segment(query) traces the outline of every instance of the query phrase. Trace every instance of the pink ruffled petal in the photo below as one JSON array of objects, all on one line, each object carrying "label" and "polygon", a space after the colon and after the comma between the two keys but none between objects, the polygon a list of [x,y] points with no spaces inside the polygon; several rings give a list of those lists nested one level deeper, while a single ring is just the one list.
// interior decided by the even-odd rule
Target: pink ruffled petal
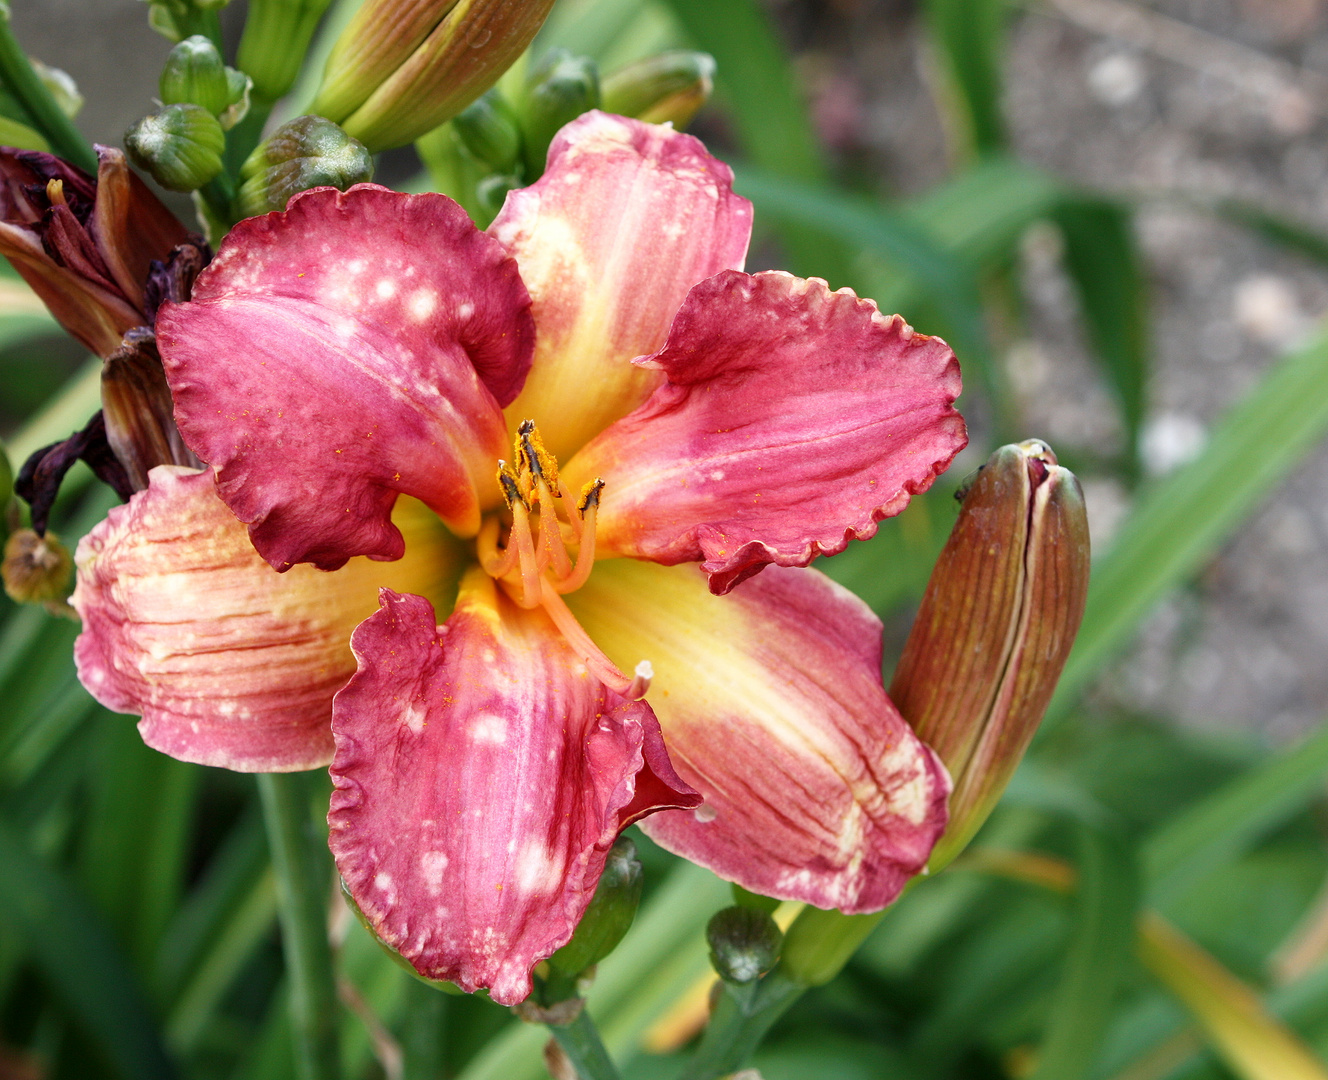
[{"label": "pink ruffled petal", "polygon": [[628,559],[597,564],[588,584],[567,599],[584,626],[617,664],[649,658],[656,674],[649,693],[679,775],[705,797],[697,811],[668,811],[649,818],[641,827],[663,846],[757,893],[855,913],[877,910],[893,901],[910,877],[920,873],[945,826],[949,779],[937,757],[917,739],[886,696],[880,677],[881,625],[861,601],[814,570],[772,568],[725,598],[709,594],[704,576],[691,566],[666,567]]},{"label": "pink ruffled petal", "polygon": [[403,544],[389,517],[398,492],[420,498],[462,534],[478,528],[481,501],[497,494],[492,471],[508,446],[499,405],[513,399],[526,374],[534,341],[529,299],[512,260],[493,239],[477,231],[460,207],[442,195],[406,195],[369,184],[342,193],[326,187],[293,198],[286,211],[244,221],[229,234],[217,257],[194,285],[191,303],[166,306],[157,321],[158,342],[174,394],[180,428],[194,452],[217,469],[220,496],[250,528],[254,545],[279,570],[303,560],[333,570],[355,554],[395,560]]},{"label": "pink ruffled petal", "polygon": [[913,332],[898,316],[888,318],[847,289],[832,293],[820,279],[801,280],[784,273],[743,274],[726,271],[694,287],[679,312],[663,350],[640,363],[668,375],[646,404],[596,437],[564,470],[573,485],[597,476],[606,479],[596,541],[609,551],[669,564],[702,559],[714,592],[722,594],[766,565],[806,566],[818,555],[840,553],[851,540],[871,537],[880,519],[901,512],[912,494],[925,490],[966,443],[965,424],[951,405],[961,389],[957,361],[942,340]]},{"label": "pink ruffled petal", "polygon": [[732,193],[730,168],[710,156],[698,140],[661,126],[591,111],[564,127],[550,147],[547,172],[534,186],[512,193],[490,230],[516,258],[533,299],[538,338],[534,363],[525,390],[508,412],[515,420],[536,419],[548,449],[566,458],[594,434],[644,401],[661,379],[657,372],[631,366],[630,360],[661,347],[674,314],[692,285],[724,268],[742,268],[751,231],[751,203]]},{"label": "pink ruffled petal", "polygon": [[298,771],[326,764],[332,757],[331,699],[356,670],[348,639],[354,626],[373,611],[380,583],[441,594],[457,571],[459,557],[428,510],[397,514],[412,543],[411,556],[389,566],[358,559],[331,575],[304,566],[279,575],[256,554],[242,525],[216,496],[211,474],[167,465],[151,470],[149,487],[115,510],[78,545],[79,579],[72,601],[84,623],[74,651],[80,679],[98,701],[114,710],[142,715],[139,729],[148,745],[179,759],[243,771]]},{"label": "pink ruffled petal", "polygon": [[346,887],[377,934],[428,977],[454,981],[467,991],[488,987],[494,1000],[511,1005],[529,994],[531,967],[567,942],[591,897],[613,840],[629,821],[664,807],[696,806],[698,797],[672,771],[650,706],[615,696],[589,675],[541,611],[523,612],[500,594],[490,579],[476,570],[464,581],[458,607],[444,627],[436,627],[433,607],[424,599],[383,591],[380,610],[357,629],[352,643],[361,667],[335,701],[331,846]]}]

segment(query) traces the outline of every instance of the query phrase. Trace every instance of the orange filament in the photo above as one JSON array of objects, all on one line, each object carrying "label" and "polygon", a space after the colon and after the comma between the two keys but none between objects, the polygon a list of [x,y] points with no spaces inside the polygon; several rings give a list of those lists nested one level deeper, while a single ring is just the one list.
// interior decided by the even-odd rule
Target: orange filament
[{"label": "orange filament", "polygon": [[519,500],[512,509],[514,519],[508,544],[517,547],[521,574],[522,594],[517,603],[524,608],[532,608],[540,604],[540,598],[542,575],[530,528],[529,513]]},{"label": "orange filament", "polygon": [[[515,444],[514,467],[500,460],[496,477],[513,518],[504,547],[498,548],[501,525],[496,515],[486,519],[477,538],[477,554],[484,571],[501,583],[505,592],[524,610],[542,606],[570,646],[596,678],[608,688],[631,700],[645,695],[653,675],[650,663],[642,660],[631,677],[619,670],[586,633],[561,597],[585,585],[594,563],[597,509],[604,484],[599,478],[585,485],[572,510],[572,501],[559,479],[556,459],[546,450],[532,421],[524,421],[518,428]],[[575,563],[569,554],[563,531],[564,523],[577,547]],[[561,499],[567,508],[567,523],[559,519],[554,499]],[[538,522],[533,524],[531,514],[538,513]]]},{"label": "orange filament", "polygon": [[580,545],[574,568],[569,564],[568,571],[552,584],[558,593],[566,594],[581,588],[587,581],[595,559],[595,525],[596,507],[592,506],[586,510]]},{"label": "orange filament", "polygon": [[558,579],[567,579],[573,572],[573,566],[566,549],[547,484],[541,479],[535,487],[539,497],[540,513],[540,530],[544,549]]},{"label": "orange filament", "polygon": [[562,634],[571,648],[583,661],[592,675],[608,688],[628,699],[644,697],[654,673],[648,661],[638,663],[634,677],[628,677],[601,651],[582,627],[561,597],[546,580],[542,579],[541,605]]}]

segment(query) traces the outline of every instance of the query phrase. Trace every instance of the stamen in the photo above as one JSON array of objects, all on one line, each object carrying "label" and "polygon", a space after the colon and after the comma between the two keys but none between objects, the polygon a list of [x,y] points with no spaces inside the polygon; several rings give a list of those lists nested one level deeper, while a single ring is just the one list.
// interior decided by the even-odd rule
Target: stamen
[{"label": "stamen", "polygon": [[497,517],[489,516],[484,521],[476,541],[478,557],[482,567],[488,575],[496,579],[504,578],[517,564],[519,554],[517,545],[509,542],[505,549],[499,551],[497,544],[500,528],[500,523]]},{"label": "stamen", "polygon": [[[568,515],[568,523],[572,531],[574,542],[580,542],[583,531],[583,527],[581,519],[580,512]],[[571,498],[566,487],[560,480],[558,490],[558,495],[569,503],[571,502]]]},{"label": "stamen", "polygon": [[497,481],[510,510],[516,502],[521,502],[529,512],[531,507],[527,495],[522,492],[520,480],[518,473],[510,467],[505,460],[498,459]]},{"label": "stamen", "polygon": [[598,499],[598,491],[603,485],[603,481],[595,481],[599,486],[595,491],[594,502],[587,502],[583,493],[584,510],[580,509],[576,517],[582,518],[582,529],[575,567],[553,585],[559,594],[566,594],[581,588],[587,581],[595,560],[595,545],[596,533],[595,524]]},{"label": "stamen", "polygon": [[566,578],[573,572],[573,566],[566,549],[548,485],[540,478],[536,489],[539,496],[540,512],[540,529],[545,553],[553,565],[554,572],[558,578]]},{"label": "stamen", "polygon": [[53,178],[48,181],[46,188],[47,197],[52,205],[67,205],[67,201],[63,189],[63,181],[58,178]]},{"label": "stamen", "polygon": [[533,420],[526,419],[518,427],[515,445],[519,473],[529,473],[534,483],[544,479],[552,492],[559,492],[558,471],[556,458],[548,452],[544,445]]},{"label": "stamen", "polygon": [[542,605],[571,648],[583,661],[592,675],[608,688],[623,697],[634,700],[644,695],[653,676],[653,670],[648,660],[637,665],[633,679],[626,676],[594,643],[562,599],[546,580],[541,579],[543,590],[541,596]]},{"label": "stamen", "polygon": [[517,548],[520,564],[522,584],[522,595],[517,601],[522,608],[530,609],[541,604],[543,580],[531,532],[529,514],[523,502],[519,501],[513,505],[513,522],[508,544]]}]

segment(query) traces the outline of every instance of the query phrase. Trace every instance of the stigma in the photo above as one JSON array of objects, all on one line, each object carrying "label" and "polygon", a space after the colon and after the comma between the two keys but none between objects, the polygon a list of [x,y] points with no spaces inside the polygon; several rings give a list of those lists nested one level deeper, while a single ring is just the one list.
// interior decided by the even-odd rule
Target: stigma
[{"label": "stigma", "polygon": [[[642,660],[629,677],[597,647],[561,597],[584,586],[595,560],[596,516],[605,482],[597,478],[584,485],[574,502],[559,478],[557,460],[545,447],[533,420],[523,420],[514,439],[513,461],[499,460],[496,477],[510,516],[505,543],[499,546],[504,522],[494,514],[485,519],[477,540],[479,561],[484,569],[519,606],[528,609],[542,607],[589,670],[604,685],[630,700],[642,697],[647,691],[654,673],[649,661]],[[568,539],[575,548],[575,558],[569,551]]]}]

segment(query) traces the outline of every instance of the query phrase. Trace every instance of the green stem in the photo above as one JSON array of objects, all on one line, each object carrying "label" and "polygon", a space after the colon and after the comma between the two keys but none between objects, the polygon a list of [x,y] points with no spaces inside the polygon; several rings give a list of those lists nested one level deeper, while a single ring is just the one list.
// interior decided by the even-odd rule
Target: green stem
[{"label": "green stem", "polygon": [[244,118],[227,133],[224,162],[227,176],[238,179],[243,164],[261,140],[264,128],[274,106],[274,102],[252,97],[250,107]]},{"label": "green stem", "polygon": [[215,9],[200,10],[186,4],[187,10],[183,13],[183,17],[176,17],[176,24],[182,39],[194,35],[206,36],[220,52],[223,48],[223,44],[219,11]]},{"label": "green stem", "polygon": [[277,889],[278,908],[289,987],[290,1014],[295,1054],[300,1080],[340,1080],[340,1065],[337,1033],[338,1001],[327,924],[327,900],[330,883],[326,847],[314,829],[310,806],[310,773],[261,774],[257,776]]},{"label": "green stem", "polygon": [[28,112],[57,155],[95,176],[97,171],[97,158],[90,144],[59,106],[32,66],[28,57],[13,35],[7,7],[0,14],[0,79]]},{"label": "green stem", "polygon": [[699,1047],[679,1080],[713,1080],[739,1070],[755,1050],[769,1029],[807,988],[783,975],[777,969],[761,979],[753,994],[735,993],[727,987],[717,1004]]},{"label": "green stem", "polygon": [[620,1080],[620,1073],[607,1052],[596,1026],[590,1017],[587,1009],[583,1007],[575,1020],[565,1025],[549,1025],[552,1035],[572,1063],[582,1080]]}]

